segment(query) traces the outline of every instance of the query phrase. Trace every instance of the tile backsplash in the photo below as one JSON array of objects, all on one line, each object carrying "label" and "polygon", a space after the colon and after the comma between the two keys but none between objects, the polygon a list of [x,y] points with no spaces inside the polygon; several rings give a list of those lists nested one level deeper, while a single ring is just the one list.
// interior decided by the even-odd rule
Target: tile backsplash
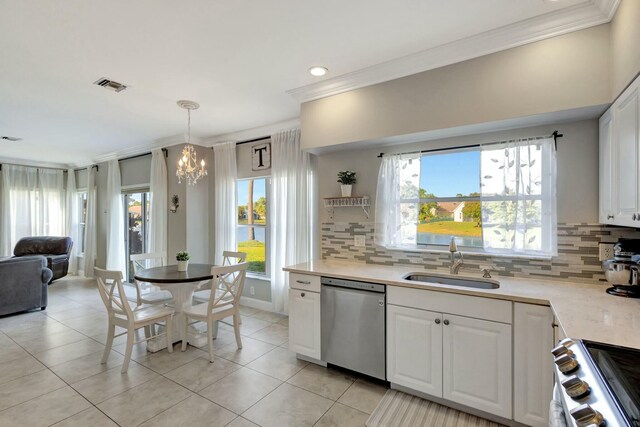
[{"label": "tile backsplash", "polygon": [[[636,229],[595,224],[576,224],[558,223],[558,255],[549,260],[520,258],[512,258],[475,254],[465,254],[462,274],[466,271],[478,271],[482,267],[492,265],[499,269],[491,274],[495,276],[525,277],[596,283],[605,281],[598,255],[598,242],[616,242],[619,237],[640,238],[640,229]],[[323,259],[351,260],[373,264],[394,265],[404,265],[415,264],[425,268],[448,273],[450,262],[448,252],[441,253],[427,252],[395,251],[374,245],[374,223],[338,222],[325,222],[321,228],[321,253]],[[365,247],[354,246],[354,235],[365,235]]]}]

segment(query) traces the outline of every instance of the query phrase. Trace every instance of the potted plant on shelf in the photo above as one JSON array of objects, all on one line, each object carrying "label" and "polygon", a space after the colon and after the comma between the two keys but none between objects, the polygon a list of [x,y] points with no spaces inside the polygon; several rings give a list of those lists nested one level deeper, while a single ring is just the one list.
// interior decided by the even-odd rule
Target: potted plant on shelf
[{"label": "potted plant on shelf", "polygon": [[341,191],[342,197],[351,197],[352,191],[352,185],[356,183],[356,172],[350,171],[344,171],[338,172],[338,178],[337,182],[341,183]]},{"label": "potted plant on shelf", "polygon": [[188,262],[190,258],[189,253],[185,251],[181,251],[176,254],[176,259],[178,263],[178,270],[179,272],[183,272],[187,271],[188,267]]}]

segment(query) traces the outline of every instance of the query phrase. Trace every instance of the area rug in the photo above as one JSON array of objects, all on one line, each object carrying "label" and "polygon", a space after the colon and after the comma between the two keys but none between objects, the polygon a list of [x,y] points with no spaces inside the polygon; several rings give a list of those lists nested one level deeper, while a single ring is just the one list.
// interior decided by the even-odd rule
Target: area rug
[{"label": "area rug", "polygon": [[394,390],[388,390],[366,422],[366,427],[504,427],[503,425],[472,415],[426,400]]}]

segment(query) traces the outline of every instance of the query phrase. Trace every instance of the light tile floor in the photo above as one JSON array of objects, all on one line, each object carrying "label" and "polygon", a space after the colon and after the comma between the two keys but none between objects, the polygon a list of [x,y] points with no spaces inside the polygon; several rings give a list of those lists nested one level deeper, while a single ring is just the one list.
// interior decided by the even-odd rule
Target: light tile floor
[{"label": "light tile floor", "polygon": [[106,338],[106,313],[93,280],[67,278],[54,282],[49,288],[49,305],[46,310],[0,318],[0,426],[155,426],[227,426],[231,427],[264,426],[362,426],[386,391],[384,386],[299,360],[287,349],[288,317],[242,306],[243,350],[237,350],[232,327],[221,323],[214,347],[217,361],[209,364],[206,346],[201,349],[190,347],[184,354],[177,343],[174,352],[147,353],[145,343],[136,345],[127,375],[120,373],[124,351],[124,337],[116,338],[108,363],[100,364]]}]

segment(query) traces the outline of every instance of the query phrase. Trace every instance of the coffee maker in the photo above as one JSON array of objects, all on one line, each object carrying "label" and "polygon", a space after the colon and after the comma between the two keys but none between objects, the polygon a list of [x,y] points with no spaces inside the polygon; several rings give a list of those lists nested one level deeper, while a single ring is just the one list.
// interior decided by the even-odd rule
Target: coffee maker
[{"label": "coffee maker", "polygon": [[612,295],[633,298],[640,298],[640,281],[639,277],[640,257],[640,239],[634,239],[620,238],[614,247],[614,257],[603,262],[603,268],[606,280],[613,285],[605,291]]}]

